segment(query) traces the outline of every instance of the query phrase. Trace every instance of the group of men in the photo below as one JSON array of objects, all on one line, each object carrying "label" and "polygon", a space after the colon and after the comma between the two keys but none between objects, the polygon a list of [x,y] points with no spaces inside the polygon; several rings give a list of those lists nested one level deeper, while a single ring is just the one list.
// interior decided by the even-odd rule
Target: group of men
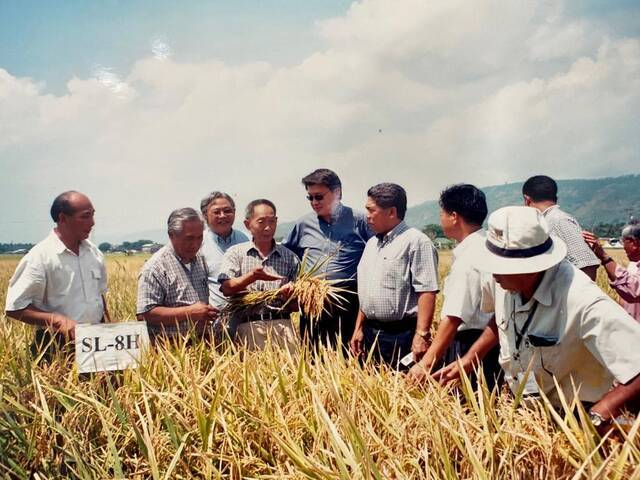
[{"label": "group of men", "polygon": [[[146,321],[152,338],[175,338],[194,333],[206,336],[224,324],[230,337],[246,340],[259,334],[294,341],[293,328],[283,309],[299,271],[301,259],[322,265],[325,276],[347,291],[343,304],[327,308],[320,319],[301,318],[299,337],[315,349],[321,344],[349,351],[358,358],[370,351],[375,359],[407,373],[415,383],[432,376],[446,384],[481,364],[490,386],[504,378],[515,393],[522,385],[527,396],[545,395],[558,406],[563,395],[570,402],[575,396],[588,407],[595,425],[606,425],[626,407],[636,411],[640,393],[640,353],[635,346],[640,340],[640,320],[637,306],[640,301],[640,227],[633,223],[622,229],[623,242],[630,261],[628,268],[617,265],[606,253],[593,233],[582,232],[576,220],[557,206],[557,183],[547,176],[530,177],[523,186],[524,206],[503,207],[489,216],[486,232],[483,227],[488,211],[484,193],[471,184],[450,185],[440,194],[440,221],[445,235],[456,241],[451,269],[444,282],[442,314],[434,338],[430,334],[439,284],[437,251],[428,236],[404,222],[408,199],[401,185],[381,183],[368,189],[364,215],[342,204],[342,183],[332,170],[319,169],[304,177],[302,183],[313,212],[299,219],[281,245],[274,241],[277,224],[276,206],[266,198],[252,201],[246,206],[244,224],[251,238],[233,228],[236,210],[232,196],[216,191],[201,200],[200,213],[190,207],[172,211],[166,225],[170,242],[148,259],[139,276],[136,316]],[[38,326],[34,350],[51,343],[64,344],[78,322],[94,323],[109,320],[104,297],[107,287],[103,256],[87,239],[93,226],[94,208],[85,195],[72,191],[57,196],[50,211],[57,227],[22,259],[10,282],[6,306],[7,316]],[[272,304],[221,320],[220,312],[228,299],[251,291],[280,290],[280,296]],[[622,307],[601,291],[593,281],[599,265],[603,265],[614,289],[620,293]]]}]

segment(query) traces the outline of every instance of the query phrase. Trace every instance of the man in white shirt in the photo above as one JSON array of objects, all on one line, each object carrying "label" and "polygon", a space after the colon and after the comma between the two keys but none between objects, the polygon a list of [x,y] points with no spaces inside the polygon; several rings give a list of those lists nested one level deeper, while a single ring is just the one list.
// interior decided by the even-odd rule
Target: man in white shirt
[{"label": "man in white shirt", "polygon": [[[465,354],[482,333],[493,314],[481,311],[480,304],[482,289],[482,282],[490,280],[490,275],[481,273],[472,266],[470,256],[473,252],[473,247],[486,241],[482,227],[488,212],[486,198],[483,192],[475,186],[467,184],[458,184],[446,188],[440,195],[440,221],[445,235],[459,243],[453,251],[453,262],[444,284],[444,300],[437,332],[423,359],[411,368],[409,375],[415,381],[424,381],[431,369],[454,362]],[[492,389],[499,374],[498,357],[499,350],[496,346],[483,360],[483,369],[488,388]]]},{"label": "man in white shirt", "polygon": [[74,337],[76,323],[101,323],[107,314],[104,298],[107,288],[107,276],[102,253],[87,239],[93,227],[95,210],[89,198],[77,191],[69,191],[61,194],[54,200],[50,212],[56,226],[47,238],[35,245],[20,262],[9,284],[5,309],[7,316],[38,327],[34,353],[51,341],[49,332],[53,332],[54,342],[61,346]]},{"label": "man in white shirt", "polygon": [[249,241],[248,237],[243,233],[233,228],[236,210],[235,203],[230,195],[215,190],[202,199],[200,207],[208,228],[204,231],[204,236],[200,252],[204,255],[208,270],[209,304],[219,309],[225,306],[226,300],[220,289],[218,278],[222,261],[227,250],[232,246]]},{"label": "man in white shirt", "polygon": [[625,406],[636,410],[640,394],[640,326],[615,302],[600,290],[598,286],[565,259],[566,246],[560,239],[550,236],[547,223],[537,210],[527,207],[505,207],[494,212],[489,218],[486,243],[475,248],[472,263],[478,270],[492,273],[497,285],[483,292],[482,306],[485,311],[494,310],[495,316],[478,340],[458,364],[453,364],[434,374],[445,383],[458,377],[460,365],[467,373],[487,351],[500,342],[500,361],[506,379],[515,394],[522,386],[524,394],[534,398],[543,393],[555,408],[562,408],[561,395],[570,404],[575,398],[588,408],[593,425],[602,433]]}]

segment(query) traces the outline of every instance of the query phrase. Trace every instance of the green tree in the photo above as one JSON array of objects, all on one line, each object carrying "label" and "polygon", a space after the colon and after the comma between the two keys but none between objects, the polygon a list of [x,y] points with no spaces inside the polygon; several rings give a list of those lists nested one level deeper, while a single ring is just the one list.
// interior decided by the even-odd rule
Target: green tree
[{"label": "green tree", "polygon": [[111,244],[108,242],[101,242],[98,247],[100,251],[104,252],[108,252],[112,250],[112,244]]},{"label": "green tree", "polygon": [[428,236],[433,240],[436,238],[440,237],[444,237],[444,233],[441,226],[437,224],[428,224],[423,227],[422,232],[424,233]]}]

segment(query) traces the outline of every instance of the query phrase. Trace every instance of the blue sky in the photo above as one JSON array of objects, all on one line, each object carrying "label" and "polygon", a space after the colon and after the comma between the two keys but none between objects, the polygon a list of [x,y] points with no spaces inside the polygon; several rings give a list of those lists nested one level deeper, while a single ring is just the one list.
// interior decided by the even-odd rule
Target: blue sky
[{"label": "blue sky", "polygon": [[52,226],[46,215],[52,198],[61,191],[75,188],[90,195],[98,212],[94,240],[115,239],[162,227],[169,212],[176,207],[195,206],[208,191],[220,189],[233,194],[241,207],[257,195],[275,200],[282,220],[291,220],[309,210],[299,183],[301,177],[318,166],[333,168],[343,177],[345,202],[361,209],[367,187],[381,181],[394,181],[406,187],[411,205],[435,198],[444,185],[465,181],[483,186],[521,180],[532,174],[545,173],[558,178],[596,177],[640,172],[640,3],[636,1],[477,1],[367,0],[352,3],[338,0],[198,2],[188,1],[63,1],[55,2],[0,0],[0,187],[6,200],[0,203],[0,241],[38,241]]}]

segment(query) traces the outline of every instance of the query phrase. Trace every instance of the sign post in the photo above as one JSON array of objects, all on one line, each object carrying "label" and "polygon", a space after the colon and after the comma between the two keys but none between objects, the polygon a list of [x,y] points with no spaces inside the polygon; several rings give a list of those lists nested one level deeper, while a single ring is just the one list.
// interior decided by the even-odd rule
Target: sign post
[{"label": "sign post", "polygon": [[143,350],[149,345],[149,340],[146,322],[135,321],[129,322],[90,324],[76,324],[75,339],[75,355],[78,373],[85,373],[105,371],[122,370],[137,367]]}]

